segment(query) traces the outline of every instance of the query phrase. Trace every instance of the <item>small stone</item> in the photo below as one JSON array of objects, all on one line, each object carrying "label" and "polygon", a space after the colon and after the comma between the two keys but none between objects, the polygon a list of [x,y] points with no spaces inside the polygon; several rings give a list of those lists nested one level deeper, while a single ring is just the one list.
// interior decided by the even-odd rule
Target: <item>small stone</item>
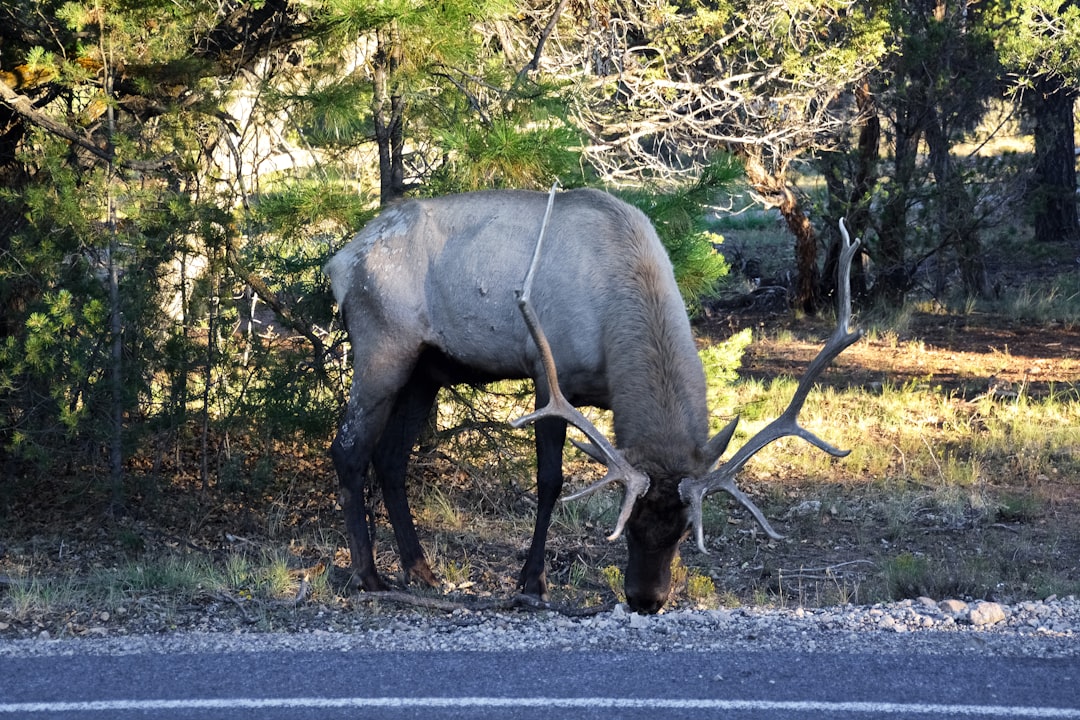
[{"label": "small stone", "polygon": [[806,517],[819,514],[821,509],[821,503],[817,500],[807,500],[793,507],[785,514],[788,519],[792,517]]},{"label": "small stone", "polygon": [[643,629],[649,626],[649,622],[648,618],[637,613],[630,613],[630,627],[637,629]]},{"label": "small stone", "polygon": [[925,596],[921,596],[915,601],[920,605],[929,608],[938,608],[938,603],[933,599],[929,597]]},{"label": "small stone", "polygon": [[1004,609],[999,603],[982,601],[977,603],[970,611],[968,618],[972,625],[979,626],[985,626],[992,625],[1005,620],[1006,616]]}]

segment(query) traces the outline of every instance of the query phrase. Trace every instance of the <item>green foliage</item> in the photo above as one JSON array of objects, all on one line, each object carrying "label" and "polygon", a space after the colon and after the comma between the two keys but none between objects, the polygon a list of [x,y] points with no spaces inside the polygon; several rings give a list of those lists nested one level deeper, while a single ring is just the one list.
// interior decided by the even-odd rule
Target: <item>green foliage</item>
[{"label": "green foliage", "polygon": [[1025,0],[1025,2],[1004,4],[1005,16],[1001,31],[993,35],[1017,88],[1030,89],[1034,87],[1040,78],[1063,87],[1077,88],[1080,76],[1080,3],[1060,0]]},{"label": "green foliage", "polygon": [[699,353],[705,372],[708,386],[707,405],[716,412],[731,414],[726,409],[730,403],[730,387],[738,378],[738,373],[744,353],[753,340],[753,331],[749,328],[745,328],[722,341],[712,343],[700,349]]},{"label": "green foliage", "polygon": [[578,155],[570,148],[579,142],[578,134],[570,127],[557,121],[525,126],[512,117],[496,119],[486,126],[467,118],[439,133],[439,143],[447,155],[447,161],[432,178],[428,188],[435,195],[471,190],[502,187],[513,188],[541,188],[558,178],[565,186],[578,184],[580,168]]},{"label": "green foliage", "polygon": [[367,143],[373,132],[371,119],[367,109],[371,102],[371,85],[360,78],[350,76],[335,80],[326,85],[310,87],[304,94],[276,93],[273,99],[279,103],[295,102],[294,116],[298,130],[308,143],[316,147],[337,146],[354,146]]},{"label": "green foliage", "polygon": [[610,565],[602,568],[600,572],[605,583],[611,591],[617,597],[620,602],[625,602],[624,581],[623,572],[616,566]]},{"label": "green foliage", "polygon": [[650,218],[667,250],[675,271],[675,275],[684,299],[693,311],[699,301],[716,291],[718,283],[728,274],[729,266],[715,248],[723,239],[706,229],[710,204],[719,193],[729,189],[741,174],[741,167],[735,159],[729,156],[721,156],[712,162],[695,181],[668,192],[645,193],[637,192],[621,193],[624,198],[644,211]]},{"label": "green foliage", "polygon": [[375,214],[369,200],[343,179],[314,176],[303,176],[275,184],[271,190],[260,194],[250,219],[271,247],[263,247],[258,243],[251,249],[265,259],[280,258],[292,252],[303,252],[308,259],[304,266],[310,266],[314,253],[326,253],[326,245],[312,247],[311,241],[318,234],[337,236],[346,236],[355,231]]}]

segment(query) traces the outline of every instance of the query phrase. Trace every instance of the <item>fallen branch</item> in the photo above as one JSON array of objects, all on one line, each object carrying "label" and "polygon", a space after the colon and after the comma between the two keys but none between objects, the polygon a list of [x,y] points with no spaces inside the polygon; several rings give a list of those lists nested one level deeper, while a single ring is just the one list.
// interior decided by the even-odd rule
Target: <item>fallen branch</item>
[{"label": "fallen branch", "polygon": [[554,612],[571,617],[585,617],[592,616],[611,610],[616,603],[610,602],[598,606],[586,608],[543,601],[531,596],[520,594],[509,597],[486,600],[464,601],[422,596],[400,591],[367,591],[351,596],[354,601],[370,603],[384,601],[398,604],[450,612],[465,610],[472,612],[495,610],[521,609]]}]

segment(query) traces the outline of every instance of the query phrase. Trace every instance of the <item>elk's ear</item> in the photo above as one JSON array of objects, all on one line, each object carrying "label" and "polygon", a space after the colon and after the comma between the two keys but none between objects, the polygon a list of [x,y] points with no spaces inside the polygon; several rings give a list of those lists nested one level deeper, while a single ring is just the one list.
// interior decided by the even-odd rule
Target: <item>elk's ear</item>
[{"label": "elk's ear", "polygon": [[710,468],[717,463],[725,451],[733,435],[740,418],[737,415],[734,419],[707,443],[702,452],[705,460]]}]

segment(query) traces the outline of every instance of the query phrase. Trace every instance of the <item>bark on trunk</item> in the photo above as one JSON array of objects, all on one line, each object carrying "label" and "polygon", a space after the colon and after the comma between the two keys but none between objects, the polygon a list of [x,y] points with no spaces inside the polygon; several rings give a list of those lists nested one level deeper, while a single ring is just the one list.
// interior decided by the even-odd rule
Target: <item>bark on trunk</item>
[{"label": "bark on trunk", "polygon": [[817,237],[813,226],[807,217],[798,198],[787,185],[785,177],[768,173],[758,158],[749,155],[745,160],[747,178],[753,190],[779,210],[795,241],[796,278],[793,290],[794,294],[793,305],[809,315],[815,315],[820,306],[819,286],[820,275],[817,264]]},{"label": "bark on trunk", "polygon": [[[841,246],[841,238],[836,224],[842,217],[852,237],[865,238],[870,222],[870,204],[872,191],[877,182],[877,168],[881,131],[881,122],[868,83],[864,83],[855,90],[856,105],[861,119],[851,188],[848,192],[838,167],[826,167],[826,183],[829,189],[829,248],[824,265],[820,294],[822,298],[834,297],[836,290],[836,272]],[[864,264],[857,259],[851,266],[850,286],[853,298],[865,298],[869,292]],[[866,255],[865,242],[859,249],[860,259]]]},{"label": "bark on trunk", "polygon": [[907,222],[908,208],[917,161],[917,150],[921,133],[917,123],[911,115],[902,108],[898,108],[897,116],[894,122],[894,166],[891,181],[886,187],[882,207],[876,260],[879,268],[874,288],[874,298],[890,307],[901,307],[911,284],[910,273],[907,266],[907,251],[908,235]]},{"label": "bark on trunk", "polygon": [[402,197],[404,193],[404,143],[403,139],[404,99],[394,76],[402,62],[403,52],[400,36],[396,26],[392,25],[377,32],[378,46],[374,61],[374,89],[372,107],[376,142],[378,147],[380,176],[380,201],[384,206]]},{"label": "bark on trunk", "polygon": [[[977,228],[972,220],[975,214],[974,202],[963,182],[963,178],[957,174],[952,160],[950,144],[938,112],[930,111],[923,127],[929,152],[929,159],[935,182],[934,192],[937,205],[937,229],[943,249],[951,248],[955,251],[965,292],[971,296],[984,297],[989,296],[989,283]],[[944,291],[943,283],[939,283],[938,291]]]},{"label": "bark on trunk", "polygon": [[778,208],[795,240],[796,276],[794,305],[808,315],[815,315],[820,307],[819,287],[820,283],[820,274],[817,264],[817,239],[815,229],[802,209],[801,204],[795,194],[785,187],[783,199]]},{"label": "bark on trunk", "polygon": [[1034,216],[1035,240],[1045,242],[1063,241],[1080,244],[1080,222],[1078,218],[1076,188],[1076,159],[1074,135],[1074,108],[1076,93],[1043,81],[1036,86],[1031,103],[1035,124],[1035,165],[1032,189],[1028,199]]}]

